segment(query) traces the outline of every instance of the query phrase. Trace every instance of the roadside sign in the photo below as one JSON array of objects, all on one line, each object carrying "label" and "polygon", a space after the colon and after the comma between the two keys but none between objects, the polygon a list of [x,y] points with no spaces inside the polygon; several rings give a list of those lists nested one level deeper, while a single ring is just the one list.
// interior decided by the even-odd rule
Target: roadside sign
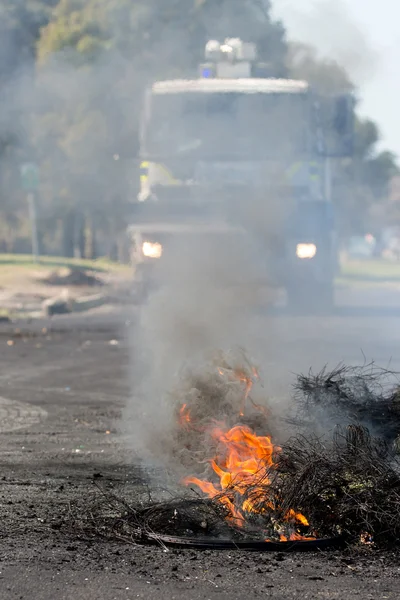
[{"label": "roadside sign", "polygon": [[21,182],[22,188],[28,192],[33,192],[37,190],[39,186],[39,171],[38,166],[34,163],[25,163],[21,165],[20,172]]}]

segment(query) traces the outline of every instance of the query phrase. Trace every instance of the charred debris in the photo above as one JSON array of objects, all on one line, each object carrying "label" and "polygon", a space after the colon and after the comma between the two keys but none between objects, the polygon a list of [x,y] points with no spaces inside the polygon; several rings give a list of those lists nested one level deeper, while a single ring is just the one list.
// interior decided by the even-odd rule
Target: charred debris
[{"label": "charred debris", "polygon": [[[74,531],[79,526],[82,535],[99,535],[116,537],[136,543],[222,548],[227,547],[309,549],[340,543],[381,547],[397,545],[400,540],[400,463],[398,457],[400,429],[400,391],[393,374],[370,365],[362,368],[340,367],[334,370],[298,376],[295,384],[291,415],[275,417],[273,407],[255,398],[253,392],[259,380],[258,371],[247,362],[244,367],[222,361],[203,373],[190,373],[176,392],[175,430],[169,433],[165,450],[174,466],[179,462],[182,488],[161,498],[148,483],[145,493],[117,491],[96,482],[97,489],[90,511],[77,507],[72,515]],[[291,429],[284,441],[275,443],[274,435],[283,424]]]}]

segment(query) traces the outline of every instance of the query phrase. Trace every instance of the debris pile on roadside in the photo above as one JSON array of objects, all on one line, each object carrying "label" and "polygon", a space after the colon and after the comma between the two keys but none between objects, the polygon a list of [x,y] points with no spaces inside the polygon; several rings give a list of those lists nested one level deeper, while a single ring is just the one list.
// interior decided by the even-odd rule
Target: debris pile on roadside
[{"label": "debris pile on roadside", "polygon": [[98,287],[104,285],[104,282],[98,277],[91,272],[80,268],[61,268],[63,269],[56,270],[50,273],[42,282],[48,284],[46,285],[59,286]]}]

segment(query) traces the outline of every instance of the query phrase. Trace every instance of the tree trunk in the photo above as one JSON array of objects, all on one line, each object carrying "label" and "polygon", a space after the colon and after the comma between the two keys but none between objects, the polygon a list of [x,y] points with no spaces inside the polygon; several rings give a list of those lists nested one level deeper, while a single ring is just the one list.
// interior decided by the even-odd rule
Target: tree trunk
[{"label": "tree trunk", "polygon": [[129,264],[130,260],[129,249],[128,239],[126,235],[127,234],[121,233],[118,238],[118,261],[122,264]]},{"label": "tree trunk", "polygon": [[74,253],[75,223],[75,215],[73,211],[69,211],[65,216],[62,221],[63,235],[63,257],[74,258]]},{"label": "tree trunk", "polygon": [[117,261],[118,251],[116,240],[117,239],[115,223],[113,219],[110,219],[108,233],[108,247],[107,256],[108,260]]},{"label": "tree trunk", "polygon": [[115,240],[115,238],[113,238],[113,240],[111,244],[109,255],[109,259],[112,261],[116,262],[118,259],[118,246]]},{"label": "tree trunk", "polygon": [[84,215],[82,213],[78,212],[76,216],[76,234],[75,253],[76,258],[84,258],[85,256],[86,236]]},{"label": "tree trunk", "polygon": [[86,221],[86,235],[85,256],[89,259],[93,259],[97,258],[96,225],[96,220],[94,214],[88,214]]}]

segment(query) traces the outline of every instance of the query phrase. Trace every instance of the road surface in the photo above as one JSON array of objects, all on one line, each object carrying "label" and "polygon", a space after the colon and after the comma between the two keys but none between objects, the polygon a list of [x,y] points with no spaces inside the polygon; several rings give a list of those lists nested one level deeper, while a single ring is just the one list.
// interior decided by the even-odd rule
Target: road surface
[{"label": "road surface", "polygon": [[[52,320],[1,326],[0,335],[1,370],[0,377],[0,517],[2,542],[0,552],[0,595],[3,600],[131,600],[135,598],[210,599],[275,598],[329,599],[356,598],[364,599],[398,599],[400,576],[398,556],[387,552],[373,554],[367,549],[363,555],[349,552],[297,555],[173,551],[81,538],[78,531],[65,531],[59,523],[68,516],[72,503],[93,494],[92,475],[102,473],[103,481],[119,483],[139,477],[135,463],[118,431],[123,408],[131,397],[130,376],[132,356],[129,345],[134,336],[138,308],[125,308],[110,312],[104,309],[85,316],[56,317]],[[260,312],[249,321],[248,338],[252,340],[252,352],[265,361],[264,370],[278,386],[280,379],[286,384],[290,373],[341,361],[359,364],[366,357],[386,366],[391,362],[396,369],[400,364],[400,290],[392,288],[338,290],[340,306],[335,316],[312,318],[289,316],[281,311],[269,316]]]}]

